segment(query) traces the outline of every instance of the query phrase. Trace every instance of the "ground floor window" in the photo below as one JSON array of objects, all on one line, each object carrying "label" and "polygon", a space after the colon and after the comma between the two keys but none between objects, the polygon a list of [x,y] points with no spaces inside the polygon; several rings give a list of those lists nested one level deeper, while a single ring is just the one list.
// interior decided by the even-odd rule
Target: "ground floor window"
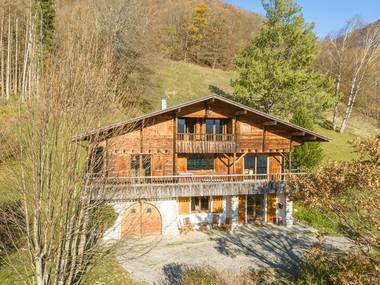
[{"label": "ground floor window", "polygon": [[249,222],[258,221],[256,220],[263,221],[264,219],[264,195],[262,194],[259,194],[255,195],[247,195],[247,221]]},{"label": "ground floor window", "polygon": [[192,197],[191,200],[191,211],[194,212],[205,212],[210,210],[210,197],[206,197],[204,196],[202,197]]}]

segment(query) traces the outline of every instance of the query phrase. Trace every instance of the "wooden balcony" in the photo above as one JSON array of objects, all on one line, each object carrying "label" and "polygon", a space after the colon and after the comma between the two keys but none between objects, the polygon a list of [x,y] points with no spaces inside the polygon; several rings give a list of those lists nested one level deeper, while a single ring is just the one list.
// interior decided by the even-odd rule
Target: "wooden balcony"
[{"label": "wooden balcony", "polygon": [[89,187],[93,188],[93,199],[102,199],[110,201],[134,199],[161,199],[178,197],[207,196],[235,195],[246,194],[283,193],[286,187],[286,181],[289,175],[296,175],[294,174],[285,173],[281,174],[266,174],[244,175],[198,175],[200,176],[191,175],[144,177],[127,177],[89,178],[88,183]]},{"label": "wooden balcony", "polygon": [[235,145],[235,135],[231,134],[200,134],[178,133],[177,136],[176,149],[177,153],[234,153],[236,148]]}]

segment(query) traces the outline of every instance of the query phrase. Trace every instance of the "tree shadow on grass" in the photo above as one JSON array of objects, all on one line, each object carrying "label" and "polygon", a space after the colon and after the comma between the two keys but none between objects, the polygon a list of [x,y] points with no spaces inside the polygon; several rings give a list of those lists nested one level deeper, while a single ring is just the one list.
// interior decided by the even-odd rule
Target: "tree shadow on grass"
[{"label": "tree shadow on grass", "polygon": [[182,277],[184,272],[188,270],[189,270],[189,266],[184,264],[172,263],[163,266],[162,270],[163,270],[165,277],[163,284],[172,285],[181,285],[182,283]]}]

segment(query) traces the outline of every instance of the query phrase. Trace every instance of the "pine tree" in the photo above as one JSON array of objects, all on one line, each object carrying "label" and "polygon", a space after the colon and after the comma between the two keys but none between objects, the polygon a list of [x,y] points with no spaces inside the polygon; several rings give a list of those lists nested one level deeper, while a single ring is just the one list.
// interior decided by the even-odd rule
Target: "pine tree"
[{"label": "pine tree", "polygon": [[[292,156],[292,168],[305,169],[313,169],[322,161],[323,157],[323,151],[321,147],[320,143],[312,142],[305,142],[300,146],[295,148],[294,152]],[[312,130],[314,129],[313,123],[311,119],[308,115],[306,110],[303,108],[297,108],[292,117],[291,122],[307,129]]]},{"label": "pine tree", "polygon": [[313,65],[319,50],[316,36],[313,30],[314,24],[307,25],[301,13],[301,7],[289,0],[272,0],[268,2],[263,0],[263,5],[267,13],[265,22],[259,34],[251,39],[246,49],[236,57],[235,62],[240,74],[239,78],[231,83],[234,88],[233,97],[237,100],[268,113],[286,118],[293,113],[297,106],[305,106],[310,112],[311,116],[315,119],[332,106],[333,102],[329,93],[333,86],[331,81],[326,75],[313,72]]}]

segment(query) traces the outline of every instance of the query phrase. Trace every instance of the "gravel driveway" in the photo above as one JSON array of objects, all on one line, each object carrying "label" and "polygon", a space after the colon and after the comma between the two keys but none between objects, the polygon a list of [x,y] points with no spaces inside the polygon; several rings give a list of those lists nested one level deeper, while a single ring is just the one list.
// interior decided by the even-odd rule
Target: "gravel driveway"
[{"label": "gravel driveway", "polygon": [[[272,268],[291,270],[301,261],[302,253],[317,240],[313,229],[298,224],[289,229],[281,226],[268,225],[264,227],[242,226],[232,233],[227,233],[215,230],[203,232],[195,231],[191,232],[186,235],[174,236],[149,236],[127,239],[118,251],[117,257],[123,268],[130,273],[136,281],[144,281],[150,284],[179,284],[182,272],[188,267],[214,267],[224,279],[229,280],[243,272],[271,267]],[[340,250],[346,250],[350,245],[347,239],[340,237],[328,237],[325,244]]]}]

